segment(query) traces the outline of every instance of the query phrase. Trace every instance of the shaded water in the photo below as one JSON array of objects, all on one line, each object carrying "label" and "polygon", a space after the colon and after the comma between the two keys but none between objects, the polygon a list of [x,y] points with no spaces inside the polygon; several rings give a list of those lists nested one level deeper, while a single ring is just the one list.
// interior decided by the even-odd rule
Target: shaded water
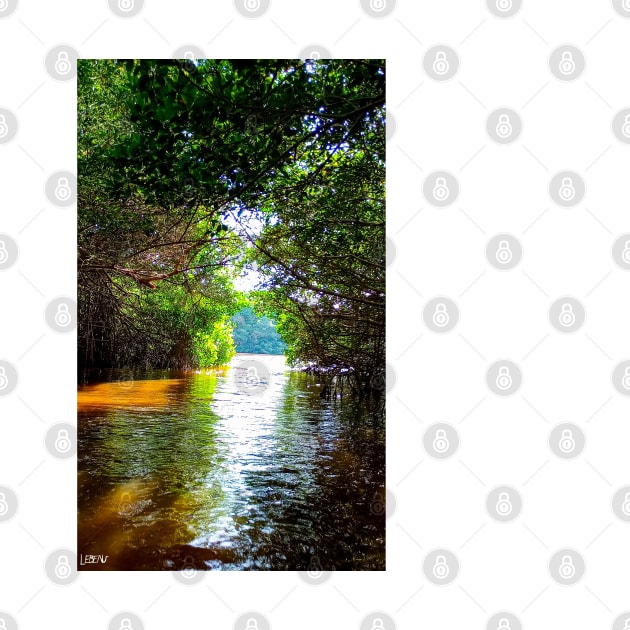
[{"label": "shaded water", "polygon": [[[179,570],[189,567],[210,570],[308,570],[319,565],[325,570],[385,570],[384,463],[384,418],[364,403],[323,401],[316,377],[286,369],[283,356],[237,355],[229,367],[195,373],[154,372],[141,374],[109,373],[106,381],[78,387],[79,458],[78,463],[78,554],[108,556],[105,563],[78,566],[82,570]],[[238,365],[248,358],[264,362],[272,371],[268,382],[262,382],[263,394],[251,395],[238,386],[245,370]]]}]

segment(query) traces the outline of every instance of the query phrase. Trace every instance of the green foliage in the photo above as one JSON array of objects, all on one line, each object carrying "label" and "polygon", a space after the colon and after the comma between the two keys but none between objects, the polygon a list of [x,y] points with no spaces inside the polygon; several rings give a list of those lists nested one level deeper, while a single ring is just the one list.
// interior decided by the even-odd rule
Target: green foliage
[{"label": "green foliage", "polygon": [[243,353],[278,354],[283,354],[286,349],[286,345],[277,331],[274,321],[264,316],[258,318],[251,308],[247,307],[231,317],[234,327],[234,341],[237,351]]},{"label": "green foliage", "polygon": [[[254,298],[255,309],[274,318],[287,345],[290,360],[355,374],[361,391],[384,370],[384,174],[385,76],[382,60],[198,60],[80,60],[78,70],[78,233],[79,369],[140,364],[157,367],[193,367],[227,361],[231,352],[229,318],[246,304],[231,283],[237,269],[252,267],[264,279]],[[257,337],[260,324],[252,328],[253,345],[246,346],[236,327],[237,346],[279,351],[278,337]]]}]

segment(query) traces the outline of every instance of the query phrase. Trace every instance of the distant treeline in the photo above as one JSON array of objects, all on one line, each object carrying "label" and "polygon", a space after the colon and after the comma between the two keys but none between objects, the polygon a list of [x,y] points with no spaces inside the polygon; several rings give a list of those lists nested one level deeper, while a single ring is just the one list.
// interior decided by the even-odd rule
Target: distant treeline
[{"label": "distant treeline", "polygon": [[283,354],[287,346],[276,330],[275,323],[265,316],[257,317],[251,308],[245,308],[231,318],[234,326],[233,337],[237,352],[244,353],[273,354]]}]

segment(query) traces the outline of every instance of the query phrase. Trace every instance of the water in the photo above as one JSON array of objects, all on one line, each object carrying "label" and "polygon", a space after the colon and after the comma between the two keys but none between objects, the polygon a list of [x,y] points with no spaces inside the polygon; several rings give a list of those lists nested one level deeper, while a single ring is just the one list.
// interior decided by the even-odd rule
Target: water
[{"label": "water", "polygon": [[[317,377],[287,369],[281,356],[237,355],[229,367],[194,373],[155,372],[140,374],[110,372],[106,381],[78,387],[79,458],[78,463],[78,550],[80,558],[89,555],[109,556],[105,562],[80,566],[81,570],[178,570],[192,566],[201,570],[307,570],[319,563],[324,570],[385,570],[384,463],[384,418],[372,407],[345,399],[342,403],[321,400]],[[238,390],[245,370],[238,365],[254,358],[270,367],[271,376],[264,393],[252,396]]]}]

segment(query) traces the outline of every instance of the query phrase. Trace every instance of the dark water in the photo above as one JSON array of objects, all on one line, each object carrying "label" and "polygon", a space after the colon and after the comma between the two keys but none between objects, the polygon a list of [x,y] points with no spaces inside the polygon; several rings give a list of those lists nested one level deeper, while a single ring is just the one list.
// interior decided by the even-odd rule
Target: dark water
[{"label": "dark water", "polygon": [[[385,570],[384,463],[384,418],[366,405],[323,401],[316,377],[285,369],[283,356],[237,355],[229,368],[193,373],[155,372],[148,374],[111,373],[108,381],[79,387],[78,554],[108,555],[107,562],[80,566],[81,570],[179,570],[191,567],[201,570],[308,570],[318,566],[326,570]],[[237,366],[245,359],[260,359],[270,367],[271,375],[259,396],[243,393],[237,385],[244,369]]]}]

